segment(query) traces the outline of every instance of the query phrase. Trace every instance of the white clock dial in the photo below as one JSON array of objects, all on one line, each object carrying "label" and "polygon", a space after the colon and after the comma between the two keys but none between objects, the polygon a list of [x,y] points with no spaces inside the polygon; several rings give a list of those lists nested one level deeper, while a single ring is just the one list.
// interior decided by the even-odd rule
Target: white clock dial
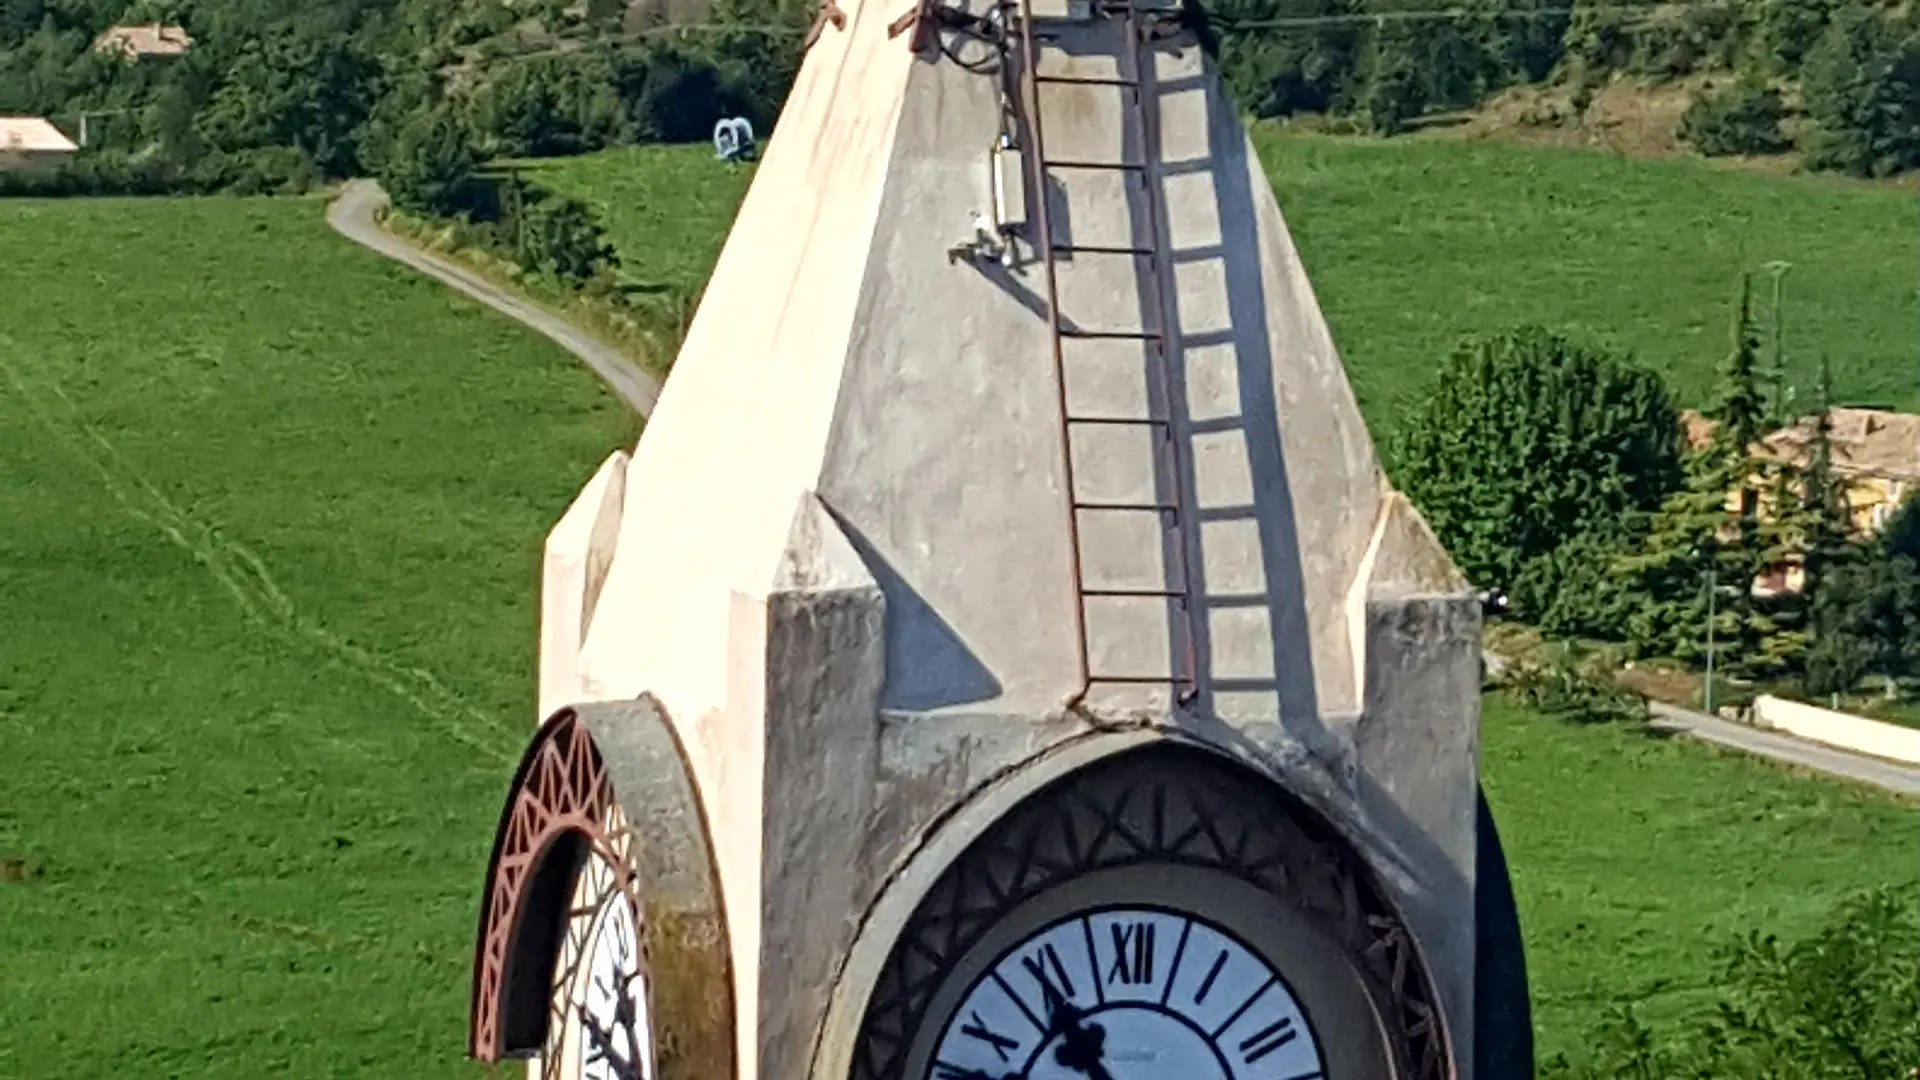
[{"label": "white clock dial", "polygon": [[555,964],[546,1045],[528,1080],[653,1080],[657,1076],[650,1008],[650,988],[644,960],[640,918],[628,886],[632,881],[617,868],[626,864],[628,836],[623,813],[612,807],[603,823],[605,841],[584,850],[572,887],[565,932]]},{"label": "white clock dial", "polygon": [[1320,1048],[1300,1003],[1274,966],[1236,937],[1197,916],[1158,907],[1112,906],[1074,913],[1053,922],[1008,948],[969,986],[940,1035],[928,1065],[929,1080],[1322,1080],[1326,1072]]},{"label": "white clock dial", "polygon": [[576,1008],[582,1032],[579,1071],[580,1080],[641,1080],[652,1077],[652,1052],[646,983],[639,961],[639,937],[630,902],[616,893],[604,903],[589,941],[584,972],[586,979]]}]

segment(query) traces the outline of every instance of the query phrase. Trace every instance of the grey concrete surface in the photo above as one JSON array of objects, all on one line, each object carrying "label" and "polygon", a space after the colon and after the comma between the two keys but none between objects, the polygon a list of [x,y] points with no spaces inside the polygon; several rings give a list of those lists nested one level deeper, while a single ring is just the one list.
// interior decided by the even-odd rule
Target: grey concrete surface
[{"label": "grey concrete surface", "polygon": [[[1920,768],[1858,755],[1659,702],[1649,702],[1653,727],[1785,764],[1876,787],[1904,796],[1920,798]],[[1491,652],[1484,654],[1486,671],[1497,676],[1508,663],[1505,658]]]},{"label": "grey concrete surface", "polygon": [[327,211],[327,223],[342,236],[434,279],[547,337],[582,361],[643,418],[650,414],[662,389],[659,381],[639,369],[615,349],[529,301],[514,296],[477,275],[445,259],[416,248],[381,228],[376,220],[377,211],[387,204],[387,195],[374,180],[358,179],[347,182]]}]

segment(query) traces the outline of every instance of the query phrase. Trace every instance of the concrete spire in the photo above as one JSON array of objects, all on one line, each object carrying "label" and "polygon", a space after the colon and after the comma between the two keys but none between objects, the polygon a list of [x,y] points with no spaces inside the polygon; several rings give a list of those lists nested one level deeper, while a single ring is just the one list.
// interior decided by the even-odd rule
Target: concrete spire
[{"label": "concrete spire", "polygon": [[[1210,64],[1189,35],[1148,51],[1146,139],[1116,86],[1046,83],[1039,94],[1049,162],[1140,162],[1142,170],[1054,170],[1026,199],[1047,198],[1057,247],[1155,249],[1159,262],[1123,252],[1064,255],[1057,264],[1061,322],[1084,329],[1170,330],[1164,354],[1138,340],[1070,339],[1053,369],[1041,258],[1019,229],[1012,264],[950,257],[995,210],[990,151],[1004,131],[1001,82],[888,32],[911,2],[851,0],[811,47],[655,412],[622,475],[611,463],[555,536],[548,594],[579,598],[545,605],[541,702],[657,698],[682,736],[707,804],[735,953],[742,1078],[804,1076],[835,968],[888,869],[986,778],[1106,723],[1150,723],[1254,758],[1353,837],[1390,888],[1426,952],[1451,1022],[1470,1017],[1479,609],[1415,510],[1387,487],[1334,345],[1261,165]],[[1199,695],[1175,708],[1183,615],[1164,598],[1086,598],[1086,651],[1093,672],[1166,676],[1165,683],[1097,687],[1081,703],[1079,594],[1109,588],[1192,593]],[[1125,73],[1117,22],[1062,26],[1040,53],[1040,74],[1114,80]],[[1155,454],[1155,427],[1084,425],[1071,433],[1072,493],[1060,417],[1171,417],[1178,473]],[[1178,538],[1157,514],[1080,512],[1078,583],[1069,501],[1178,505]],[[1469,1061],[1469,1025],[1450,1023],[1456,1058]],[[991,56],[987,46],[960,41],[962,59]],[[849,868],[823,884],[819,866]]]}]

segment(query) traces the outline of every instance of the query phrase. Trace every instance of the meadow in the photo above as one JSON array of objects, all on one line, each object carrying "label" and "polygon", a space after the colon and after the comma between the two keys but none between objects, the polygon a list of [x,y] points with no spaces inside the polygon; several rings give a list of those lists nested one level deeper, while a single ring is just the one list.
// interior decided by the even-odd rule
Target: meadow
[{"label": "meadow", "polygon": [[[1920,273],[1920,222],[1913,193],[1832,179],[1773,176],[1723,169],[1695,160],[1637,161],[1594,151],[1524,149],[1499,143],[1452,140],[1376,141],[1294,133],[1263,125],[1254,138],[1372,430],[1383,442],[1440,360],[1463,337],[1533,321],[1626,351],[1664,374],[1683,405],[1709,404],[1728,345],[1739,275],[1777,260],[1788,261],[1782,309],[1789,374],[1807,401],[1822,353],[1832,365],[1836,395],[1847,402],[1920,408],[1920,322],[1915,309],[1916,273]],[[697,290],[712,266],[751,169],[719,163],[704,146],[624,149],[550,164],[530,175],[546,186],[581,198],[600,210],[630,279],[645,289]]]},{"label": "meadow", "polygon": [[1482,717],[1481,775],[1505,844],[1525,942],[1539,1060],[1561,1052],[1575,1059],[1609,1010],[1628,1004],[1657,1031],[1711,1010],[1720,948],[1750,930],[1795,939],[1827,925],[1831,906],[1853,891],[1886,885],[1920,888],[1920,865],[1915,858],[1915,805],[1833,779],[1802,773],[1686,740],[1607,726],[1586,726],[1538,716],[1490,695]]},{"label": "meadow", "polygon": [[[532,722],[537,558],[543,532],[604,454],[634,436],[634,421],[548,343],[331,234],[310,200],[0,201],[0,296],[0,679],[0,1076],[22,1080],[126,1073],[191,1077],[479,1076],[461,1057],[475,905],[498,803]],[[1490,701],[1483,733],[1486,782],[1508,843],[1529,950],[1542,1052],[1577,1049],[1609,1003],[1640,1001],[1657,1022],[1703,1005],[1714,942],[1748,927],[1796,934],[1816,925],[1832,901],[1861,885],[1914,881],[1909,806],[1688,744],[1546,721]]]},{"label": "meadow", "polygon": [[315,201],[211,199],[0,204],[0,488],[0,1076],[366,1076],[473,1077],[461,1055],[476,899],[499,802],[532,722],[539,537],[604,454],[634,434],[634,421],[566,356],[540,339],[331,234]]}]

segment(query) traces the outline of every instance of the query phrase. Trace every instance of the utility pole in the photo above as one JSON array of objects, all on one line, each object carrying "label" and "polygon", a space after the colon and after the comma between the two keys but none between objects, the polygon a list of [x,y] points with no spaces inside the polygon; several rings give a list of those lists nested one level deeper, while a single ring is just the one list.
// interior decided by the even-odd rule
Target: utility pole
[{"label": "utility pole", "polygon": [[1705,712],[1709,715],[1714,715],[1713,703],[1715,663],[1714,625],[1715,621],[1716,567],[1709,563],[1707,570],[1706,666],[1704,697]]},{"label": "utility pole", "polygon": [[1771,277],[1770,374],[1773,392],[1768,411],[1773,427],[1779,427],[1794,419],[1789,412],[1790,390],[1787,382],[1783,344],[1783,324],[1782,305],[1783,279],[1794,264],[1783,260],[1774,260],[1762,265],[1761,269],[1769,273]]}]

